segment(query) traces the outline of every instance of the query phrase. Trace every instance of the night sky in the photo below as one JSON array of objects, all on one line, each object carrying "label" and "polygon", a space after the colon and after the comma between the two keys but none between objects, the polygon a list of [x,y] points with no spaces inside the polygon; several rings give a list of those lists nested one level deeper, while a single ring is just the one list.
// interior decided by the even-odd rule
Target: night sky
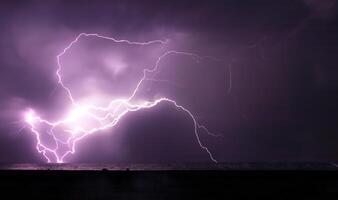
[{"label": "night sky", "polygon": [[[166,81],[143,85],[140,95],[147,98],[164,95],[176,100],[193,112],[200,123],[205,125],[214,133],[221,133],[224,137],[213,137],[200,131],[201,141],[213,154],[218,161],[226,162],[321,161],[337,161],[338,155],[338,44],[337,0],[241,0],[189,1],[181,0],[161,1],[56,0],[46,1],[5,1],[0,2],[0,163],[13,162],[19,163],[45,162],[43,156],[36,151],[34,135],[28,128],[24,128],[23,113],[31,108],[49,120],[57,119],[64,114],[70,103],[64,91],[58,86],[55,72],[57,68],[56,56],[80,33],[97,33],[105,36],[134,41],[168,40],[168,46],[153,45],[142,48],[116,44],[93,38],[84,39],[64,58],[65,80],[73,88],[75,96],[93,95],[92,86],[96,86],[107,95],[123,96],[139,78],[139,69],[125,72],[123,77],[115,76],[101,66],[103,61],[122,59],[127,66],[151,66],[164,50],[186,51],[218,59],[204,59],[198,63],[187,57],[173,56],[163,61],[158,77]],[[191,121],[187,115],[179,111],[172,104],[164,103],[151,109],[127,114],[116,127],[86,137],[78,144],[76,154],[69,156],[67,162],[120,162],[143,163],[172,162],[211,162],[207,154],[198,146]]]}]

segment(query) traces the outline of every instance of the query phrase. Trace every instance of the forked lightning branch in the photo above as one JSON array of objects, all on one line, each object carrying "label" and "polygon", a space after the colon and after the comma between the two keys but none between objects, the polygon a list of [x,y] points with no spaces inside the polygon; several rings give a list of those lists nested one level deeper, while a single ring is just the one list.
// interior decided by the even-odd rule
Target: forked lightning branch
[{"label": "forked lightning branch", "polygon": [[[201,142],[199,133],[204,132],[211,135],[216,135],[209,131],[206,127],[199,123],[192,112],[175,100],[165,97],[159,97],[154,100],[150,101],[145,100],[141,101],[134,101],[136,95],[140,89],[140,86],[147,80],[147,74],[158,72],[161,61],[166,57],[177,54],[184,56],[190,56],[197,60],[204,58],[192,53],[176,51],[167,51],[157,58],[152,68],[143,68],[143,75],[137,83],[134,89],[127,98],[123,98],[111,99],[109,104],[101,107],[93,104],[82,104],[76,101],[70,88],[64,82],[63,71],[63,67],[61,63],[61,58],[78,42],[89,37],[93,37],[114,43],[120,43],[128,45],[151,45],[157,43],[162,45],[166,45],[168,41],[156,40],[145,42],[134,42],[127,40],[119,40],[109,37],[102,36],[98,34],[91,34],[81,33],[59,54],[56,57],[58,66],[56,72],[58,83],[66,93],[72,105],[65,117],[57,121],[50,121],[41,117],[31,108],[25,114],[25,121],[28,125],[32,133],[34,133],[36,140],[36,150],[43,155],[48,162],[52,162],[63,163],[69,155],[76,153],[76,146],[77,142],[83,139],[87,136],[106,129],[110,129],[119,123],[123,117],[129,113],[150,109],[161,103],[166,102],[174,106],[190,119],[192,124],[198,145],[204,150],[213,162],[217,162],[207,147]],[[44,134],[48,134],[48,136],[52,138],[53,144],[46,144],[42,138]],[[88,119],[92,122],[90,126],[83,123],[83,119]],[[43,129],[40,127],[46,127]],[[66,132],[66,138],[64,135]]]}]

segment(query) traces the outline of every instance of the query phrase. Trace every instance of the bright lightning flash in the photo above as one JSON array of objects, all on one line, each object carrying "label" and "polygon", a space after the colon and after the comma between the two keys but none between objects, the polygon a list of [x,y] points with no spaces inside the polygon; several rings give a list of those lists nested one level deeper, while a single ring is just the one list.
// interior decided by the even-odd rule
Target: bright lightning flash
[{"label": "bright lightning flash", "polygon": [[[128,98],[114,99],[106,106],[100,107],[90,104],[82,105],[75,100],[70,89],[64,84],[62,74],[62,67],[60,59],[69,49],[83,37],[94,37],[111,41],[115,43],[125,43],[128,45],[149,45],[157,43],[166,45],[166,41],[157,40],[146,42],[133,42],[126,40],[119,40],[109,37],[102,36],[97,34],[92,34],[80,33],[57,57],[57,61],[58,67],[56,73],[58,79],[58,83],[66,92],[72,105],[71,111],[61,120],[52,122],[40,117],[31,109],[24,116],[25,122],[29,125],[30,129],[35,135],[37,142],[36,147],[37,151],[43,155],[49,162],[63,163],[68,155],[76,153],[76,143],[88,135],[113,127],[118,124],[122,117],[131,112],[152,108],[160,103],[165,102],[169,103],[185,113],[192,121],[194,127],[194,131],[199,145],[209,156],[213,162],[217,162],[207,147],[202,144],[198,132],[202,130],[211,135],[214,135],[204,126],[198,123],[194,115],[187,109],[174,100],[163,97],[157,98],[156,100],[139,102],[135,103],[134,98],[142,83],[147,80],[147,73],[157,73],[159,69],[159,64],[163,58],[173,54],[178,54],[192,57],[197,60],[203,58],[193,53],[173,51],[167,51],[158,58],[153,68],[149,69],[143,69],[143,77],[140,79],[135,88]],[[42,141],[42,136],[47,133],[52,140],[53,145],[45,145]]]}]

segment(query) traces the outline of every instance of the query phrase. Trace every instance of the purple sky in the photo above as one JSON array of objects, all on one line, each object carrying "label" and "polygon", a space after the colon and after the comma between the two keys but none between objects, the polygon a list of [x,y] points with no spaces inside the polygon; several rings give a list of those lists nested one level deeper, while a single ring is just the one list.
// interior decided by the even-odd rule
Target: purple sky
[{"label": "purple sky", "polygon": [[[332,161],[338,159],[338,132],[337,119],[338,82],[337,55],[338,51],[337,4],[336,0],[291,0],[271,1],[267,0],[247,1],[185,1],[55,1],[1,1],[0,6],[0,82],[0,162],[42,162],[46,161],[35,150],[35,139],[28,129],[17,132],[25,124],[19,121],[27,108],[32,108],[45,118],[56,119],[63,115],[69,105],[66,94],[57,86],[56,67],[56,57],[80,32],[97,33],[107,36],[135,41],[147,41],[155,39],[169,39],[167,46],[154,45],[141,49],[132,46],[120,45],[97,39],[84,39],[64,57],[65,79],[79,98],[93,94],[99,89],[101,94],[112,96],[123,96],[139,78],[139,69],[127,66],[149,66],[165,50],[189,51],[201,55],[213,56],[222,59],[221,63],[205,60],[197,65],[190,58],[174,56],[164,60],[159,78],[169,80],[174,84],[160,83],[145,85],[142,94],[148,98],[158,95],[165,95],[175,99],[192,111],[202,123],[215,133],[221,133],[224,138],[215,138],[201,133],[201,139],[219,161]],[[77,153],[69,158],[70,162],[210,162],[209,156],[198,146],[189,118],[169,104],[164,103],[150,110],[130,114],[123,119],[119,125],[106,132],[93,135],[82,140],[77,149]],[[120,68],[106,69],[106,65],[114,65]],[[229,68],[231,72],[231,89],[229,93],[230,76]]]}]

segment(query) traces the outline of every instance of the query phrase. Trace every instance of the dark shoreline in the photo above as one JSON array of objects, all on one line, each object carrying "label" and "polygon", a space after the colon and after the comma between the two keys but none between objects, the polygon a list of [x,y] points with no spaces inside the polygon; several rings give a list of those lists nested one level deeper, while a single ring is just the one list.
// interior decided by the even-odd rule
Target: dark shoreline
[{"label": "dark shoreline", "polygon": [[116,164],[118,163],[65,163],[59,164],[55,163],[35,164],[24,163],[20,164],[0,164],[0,170],[35,170],[42,171],[47,170],[70,171],[98,171],[102,170],[115,171],[124,171],[128,170],[139,171],[194,171],[198,170],[205,171],[230,171],[234,170],[236,171],[267,170],[267,171],[282,170],[338,170],[338,164],[334,163],[303,162],[274,162],[266,163],[261,162],[257,163],[175,163],[168,163],[154,164],[150,163],[146,164],[142,163],[128,164],[122,163]]},{"label": "dark shoreline", "polygon": [[169,165],[159,164],[155,165],[89,164],[29,164],[1,165],[0,176],[0,189],[3,195],[9,195],[14,198],[20,196],[31,199],[145,199],[149,200],[154,199],[244,199],[260,199],[266,197],[270,199],[289,199],[293,197],[324,199],[338,197],[338,169],[334,164],[316,163],[281,163],[231,164],[219,164],[218,168],[194,163],[196,164],[177,165],[173,164]]}]

